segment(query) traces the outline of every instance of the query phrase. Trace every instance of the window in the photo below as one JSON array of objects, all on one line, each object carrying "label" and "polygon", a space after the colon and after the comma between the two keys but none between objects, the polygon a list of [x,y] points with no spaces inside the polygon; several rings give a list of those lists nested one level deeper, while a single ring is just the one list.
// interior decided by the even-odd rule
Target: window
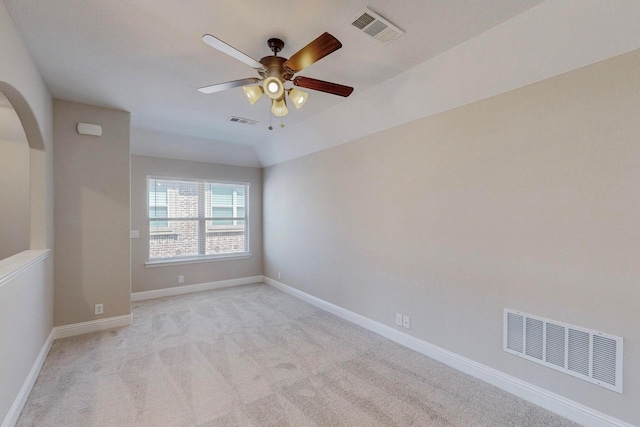
[{"label": "window", "polygon": [[149,260],[175,260],[191,258],[213,258],[221,256],[248,254],[248,203],[249,183],[226,183],[197,180],[182,180],[148,177]]}]

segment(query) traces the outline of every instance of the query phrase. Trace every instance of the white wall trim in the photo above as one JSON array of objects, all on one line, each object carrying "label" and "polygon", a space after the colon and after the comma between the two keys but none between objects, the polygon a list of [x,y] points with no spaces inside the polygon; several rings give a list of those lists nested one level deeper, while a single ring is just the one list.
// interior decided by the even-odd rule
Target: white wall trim
[{"label": "white wall trim", "polygon": [[16,423],[21,412],[29,396],[52,345],[53,341],[58,339],[130,325],[132,322],[132,314],[73,324],[55,327],[51,331],[40,351],[18,394],[0,427],[13,427]]},{"label": "white wall trim", "polygon": [[62,326],[54,327],[53,330],[54,339],[58,339],[111,329],[131,325],[132,321],[132,314],[112,317]]},{"label": "white wall trim", "polygon": [[0,286],[4,286],[3,285],[30,268],[36,264],[41,262],[49,256],[50,250],[48,249],[44,249],[42,250],[26,250],[7,258],[0,260]]},{"label": "white wall trim", "polygon": [[27,376],[20,390],[6,416],[2,424],[2,427],[14,427],[34,385],[54,340],[54,331],[52,330],[44,343]]},{"label": "white wall trim", "polygon": [[211,290],[235,286],[258,283],[262,282],[264,276],[258,275],[260,276],[255,276],[211,282],[173,287],[147,291],[136,292],[132,293],[131,298],[132,301],[140,301],[171,296]]},{"label": "white wall trim", "polygon": [[588,427],[634,427],[633,425],[556,394],[454,353],[424,341],[386,325],[373,320],[267,277],[263,275],[263,282],[269,285],[326,311],[402,345],[497,387],[555,413]]}]

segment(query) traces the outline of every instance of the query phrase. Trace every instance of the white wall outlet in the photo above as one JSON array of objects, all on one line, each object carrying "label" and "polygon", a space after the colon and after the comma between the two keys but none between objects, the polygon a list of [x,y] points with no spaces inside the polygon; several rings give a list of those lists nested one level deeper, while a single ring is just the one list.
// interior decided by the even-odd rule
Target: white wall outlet
[{"label": "white wall outlet", "polygon": [[403,324],[403,318],[402,314],[398,313],[396,313],[396,318],[395,322],[397,326],[402,326]]},{"label": "white wall outlet", "polygon": [[104,309],[103,304],[95,304],[94,311],[95,315],[101,315],[104,313]]},{"label": "white wall outlet", "polygon": [[281,272],[278,272],[277,274],[277,278],[280,279],[281,279]]},{"label": "white wall outlet", "polygon": [[407,316],[403,316],[402,322],[402,326],[407,329],[410,329],[410,318]]},{"label": "white wall outlet", "polygon": [[179,275],[178,278],[178,283],[184,283],[184,277],[183,275]]},{"label": "white wall outlet", "polygon": [[139,232],[139,230],[130,230],[130,238],[138,238],[140,237]]}]

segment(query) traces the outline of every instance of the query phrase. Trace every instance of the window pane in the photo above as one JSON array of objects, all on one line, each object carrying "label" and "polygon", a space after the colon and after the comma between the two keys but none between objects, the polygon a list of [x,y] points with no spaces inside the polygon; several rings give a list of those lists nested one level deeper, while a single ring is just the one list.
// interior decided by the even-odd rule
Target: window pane
[{"label": "window pane", "polygon": [[165,206],[167,205],[167,185],[161,181],[152,179],[149,186],[149,205],[152,206],[158,205]]},{"label": "window pane", "polygon": [[[192,220],[180,221],[172,220],[168,220],[166,226],[162,227],[150,227],[151,232],[149,246],[149,259],[164,258],[172,258],[198,255],[198,220]],[[161,221],[149,221],[152,223]]]},{"label": "window pane", "polygon": [[[149,218],[167,218],[167,207],[154,206],[149,208]],[[150,221],[150,228],[151,226],[150,232],[152,233],[160,228],[165,228],[168,226],[168,222],[165,219],[160,221]]]},{"label": "window pane", "polygon": [[[245,185],[231,184],[226,184],[206,183],[205,217],[223,217],[238,216],[237,210],[245,206],[246,192],[247,187]],[[231,212],[230,216],[227,212]]]},{"label": "window pane", "polygon": [[235,225],[225,224],[232,221],[211,220],[207,222],[207,228],[206,255],[240,253],[246,252],[246,233],[244,220],[234,220]]},{"label": "window pane", "polygon": [[169,218],[198,218],[198,208],[199,186],[197,182],[156,179],[149,179],[149,206],[150,212],[155,209],[156,213],[153,217],[160,217],[156,209],[165,207],[167,208],[165,216]]},{"label": "window pane", "polygon": [[213,207],[212,212],[212,217],[215,218],[231,218],[234,216],[233,213],[233,208],[229,207]]}]

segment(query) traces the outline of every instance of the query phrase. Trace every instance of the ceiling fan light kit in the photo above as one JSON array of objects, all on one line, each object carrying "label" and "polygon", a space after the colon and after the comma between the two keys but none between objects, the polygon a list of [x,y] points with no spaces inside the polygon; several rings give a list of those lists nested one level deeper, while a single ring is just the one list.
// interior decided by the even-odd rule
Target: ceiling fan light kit
[{"label": "ceiling fan light kit", "polygon": [[263,89],[267,96],[273,100],[277,100],[283,97],[284,93],[284,85],[282,81],[277,77],[273,76],[268,76],[270,77],[265,78],[262,84]]},{"label": "ceiling fan light kit", "polygon": [[282,117],[288,114],[288,108],[287,108],[285,99],[284,97],[278,100],[273,100],[272,105],[271,112],[277,117]]},{"label": "ceiling fan light kit", "polygon": [[296,109],[300,108],[305,104],[308,97],[308,93],[295,88],[290,88],[292,89],[288,89],[288,94]]},{"label": "ceiling fan light kit", "polygon": [[261,98],[264,92],[263,88],[260,86],[243,86],[243,89],[246,96],[249,102],[253,105],[257,102],[257,100]]},{"label": "ceiling fan light kit", "polygon": [[349,96],[354,88],[311,78],[298,76],[294,80],[293,75],[342,47],[341,43],[333,36],[326,32],[293,55],[288,59],[276,55],[284,48],[284,42],[276,38],[268,39],[267,44],[274,54],[257,61],[222,41],[211,35],[207,34],[202,37],[203,41],[208,45],[256,69],[262,78],[248,78],[202,87],[197,90],[203,93],[208,94],[232,88],[241,86],[249,102],[253,105],[265,94],[272,100],[271,112],[278,117],[282,117],[289,113],[286,104],[285,91],[297,109],[301,108],[307,101],[308,93],[296,88],[285,88],[284,84],[289,80],[296,86],[315,90],[345,97]]}]

